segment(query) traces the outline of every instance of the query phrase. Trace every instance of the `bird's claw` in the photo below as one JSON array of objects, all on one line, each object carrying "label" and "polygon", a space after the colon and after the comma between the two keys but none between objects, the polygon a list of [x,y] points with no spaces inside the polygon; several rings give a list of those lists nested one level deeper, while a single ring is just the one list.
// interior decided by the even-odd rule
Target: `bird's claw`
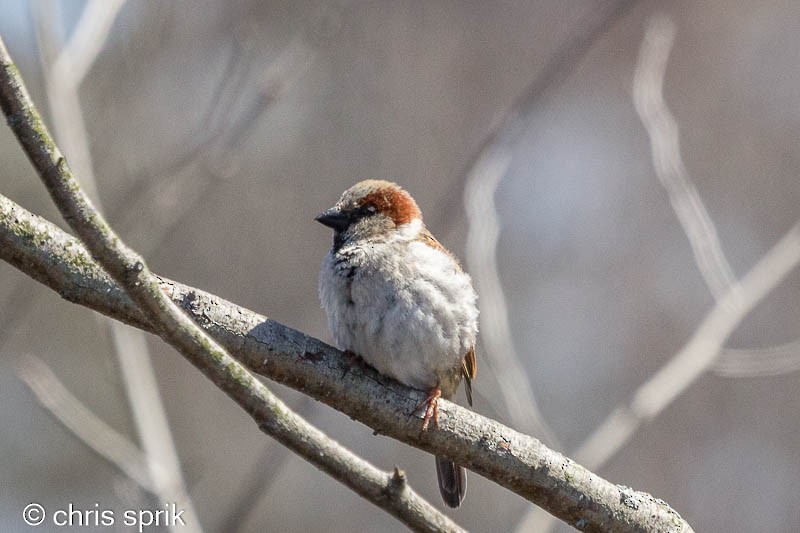
[{"label": "bird's claw", "polygon": [[439,428],[438,415],[439,417],[438,401],[441,396],[441,391],[438,386],[430,391],[426,399],[419,403],[414,410],[414,413],[424,407],[424,411],[422,431],[426,431],[428,428],[431,420],[433,420],[435,428]]}]

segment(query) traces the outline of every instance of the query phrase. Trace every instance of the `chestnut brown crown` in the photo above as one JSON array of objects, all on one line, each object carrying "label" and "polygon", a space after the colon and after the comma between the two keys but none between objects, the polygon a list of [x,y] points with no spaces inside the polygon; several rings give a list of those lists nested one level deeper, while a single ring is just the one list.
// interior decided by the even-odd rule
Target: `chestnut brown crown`
[{"label": "chestnut brown crown", "polygon": [[317,216],[316,220],[340,233],[346,232],[362,221],[375,217],[381,218],[370,225],[385,231],[394,228],[404,225],[416,219],[422,220],[421,211],[410,194],[395,183],[383,180],[375,180],[371,179],[359,182],[348,189],[343,193],[336,205]]}]

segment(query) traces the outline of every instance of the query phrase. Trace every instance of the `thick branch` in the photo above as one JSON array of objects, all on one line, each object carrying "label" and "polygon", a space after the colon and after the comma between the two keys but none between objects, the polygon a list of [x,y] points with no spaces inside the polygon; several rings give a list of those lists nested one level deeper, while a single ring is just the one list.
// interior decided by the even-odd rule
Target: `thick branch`
[{"label": "thick branch", "polygon": [[64,158],[45,127],[26,90],[19,74],[0,38],[0,104],[10,126],[64,218],[97,260],[118,284],[123,293],[129,297],[133,307],[143,311],[142,317],[160,337],[174,347],[256,420],[261,429],[365,498],[392,514],[411,528],[421,531],[460,531],[458,526],[414,492],[400,475],[384,473],[337,443],[292,411],[268,390],[266,386],[236,361],[217,343],[175,306],[163,292],[161,283],[149,270],[143,259],[117,236],[80,188]]},{"label": "thick branch", "polygon": [[[343,354],[319,341],[213,296],[168,280],[156,283],[141,258],[120,241],[79,191],[62,156],[49,137],[0,41],[0,102],[11,126],[68,222],[115,279],[105,274],[80,242],[0,196],[0,257],[48,285],[70,300],[158,334],[174,346],[258,421],[261,428],[379,505],[382,499],[372,491],[379,488],[390,512],[408,519],[402,512],[424,503],[408,488],[399,472],[390,479],[310,426],[273,397],[267,389],[214,342],[196,332],[185,315],[175,312],[163,295],[162,289],[198,324],[252,370],[313,396],[383,433],[440,456],[447,457],[495,481],[539,505],[576,528],[587,531],[691,531],[690,527],[664,502],[649,495],[609,483],[536,440],[451,403],[442,401],[440,425],[436,431],[421,432],[421,420],[410,415],[423,395],[367,369],[352,368]],[[454,529],[452,524],[424,522],[415,527]],[[339,477],[345,472],[358,479],[359,483]]]},{"label": "thick branch", "polygon": [[[646,494],[612,484],[544,446],[539,441],[449,402],[442,401],[439,430],[420,433],[421,421],[410,414],[425,394],[404,386],[369,369],[351,365],[344,354],[316,339],[208,293],[162,278],[161,285],[170,292],[172,298],[190,317],[251,370],[310,395],[381,433],[437,455],[448,457],[526,498],[579,529],[587,531],[689,531],[688,526],[667,504]],[[56,291],[64,298],[153,333],[154,328],[117,284],[94,262],[82,244],[50,223],[0,196],[0,258]]]}]

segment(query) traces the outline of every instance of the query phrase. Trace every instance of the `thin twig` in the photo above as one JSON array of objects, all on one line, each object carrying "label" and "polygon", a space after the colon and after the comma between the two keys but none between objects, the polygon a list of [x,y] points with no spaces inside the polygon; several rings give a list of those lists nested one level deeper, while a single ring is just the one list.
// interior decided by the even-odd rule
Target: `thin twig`
[{"label": "thin twig", "polygon": [[[531,117],[548,95],[561,85],[573,72],[599,39],[634,7],[639,4],[641,0],[604,0],[593,3],[590,11],[577,22],[574,28],[549,56],[544,66],[537,71],[535,76],[514,101],[491,126],[467,159],[463,169],[459,174],[458,179],[452,180],[445,198],[457,198],[461,197],[467,181],[476,168],[486,165],[486,161],[497,160],[495,152],[510,151],[527,129]],[[431,227],[445,226],[445,218],[450,216],[451,210],[441,209],[433,213]]]},{"label": "thin twig", "polygon": [[492,159],[475,168],[468,179],[464,194],[465,210],[468,223],[466,258],[470,273],[475,279],[481,305],[480,324],[482,343],[488,357],[484,358],[498,384],[497,389],[502,396],[509,415],[516,425],[537,436],[550,446],[559,447],[557,438],[544,419],[526,371],[513,343],[505,296],[499,277],[497,263],[497,247],[500,231],[500,226],[494,200],[495,192],[512,159],[508,153],[495,152]]},{"label": "thin twig", "polygon": [[64,218],[101,265],[120,285],[161,337],[175,348],[255,419],[262,430],[364,497],[414,529],[429,531],[461,531],[459,527],[418,495],[405,483],[398,485],[390,474],[379,470],[329,438],[292,411],[269,391],[267,387],[239,363],[174,305],[162,289],[158,279],[152,275],[142,257],[123,243],[81,190],[60,151],[53,141],[32,102],[2,40],[0,40],[0,104],[10,126]]},{"label": "thin twig", "polygon": [[[68,143],[67,152],[88,190],[93,191],[92,198],[98,209],[102,210],[79,95],[80,85],[102,49],[117,15],[124,5],[124,0],[91,0],[85,7],[69,41],[62,45],[59,40],[61,21],[52,15],[45,3],[40,0],[34,17],[40,44],[40,59],[47,89],[49,106],[54,119],[54,132],[59,141]],[[185,485],[179,459],[156,380],[144,333],[112,320],[106,320],[105,325],[109,328],[130,407],[147,463],[151,486],[161,501],[173,501],[184,511],[186,519],[183,528],[189,533],[202,531],[201,523]],[[49,57],[57,45],[61,50],[54,62]]]},{"label": "thin twig", "polygon": [[724,349],[721,355],[714,363],[711,370],[716,375],[728,378],[761,377],[783,375],[793,372],[800,371],[800,339],[780,345],[766,348],[752,349],[734,349],[728,348]]},{"label": "thin twig", "polygon": [[155,494],[163,501],[174,501],[185,513],[185,523],[180,526],[181,530],[198,532],[204,530],[184,480],[180,462],[158,386],[150,354],[144,333],[113,320],[111,325],[114,348],[118,356],[124,384],[139,438],[147,460],[147,464]]},{"label": "thin twig", "polygon": [[[274,445],[274,441],[266,441],[257,459],[252,462],[254,466],[244,479],[237,482],[236,496],[229,499],[233,502],[231,508],[221,514],[222,518],[219,523],[224,524],[227,531],[234,532],[244,531],[251,518],[261,509],[257,506],[291,461],[289,456],[291,452],[288,448]],[[308,411],[308,407],[315,403],[309,396],[302,395],[299,402],[293,406],[295,410],[301,413]]]},{"label": "thin twig", "polygon": [[754,307],[776,287],[800,262],[800,224],[796,224],[759,261],[754,267],[719,300],[681,351],[636,391],[629,405],[617,407],[612,414],[587,440],[575,454],[579,461],[591,465],[602,465],[625,444],[641,425],[651,420],[660,413],[704,373],[710,368],[728,337]]},{"label": "thin twig", "polygon": [[154,491],[148,471],[146,458],[134,444],[99,418],[69,391],[47,365],[40,359],[32,355],[21,355],[17,371],[18,376],[31,390],[45,409],[79,439],[102,457],[117,467],[126,475],[146,490]]},{"label": "thin twig", "polygon": [[[137,217],[141,210],[156,203],[160,205],[159,216],[168,218],[155,224],[148,220],[148,228],[157,225],[163,228],[174,225],[191,206],[206,195],[213,185],[229,179],[247,137],[274,105],[299,83],[311,67],[327,40],[339,32],[343,19],[342,12],[348,8],[351,0],[341,0],[323,5],[311,21],[280,51],[276,58],[258,76],[256,93],[247,100],[242,96],[250,73],[260,71],[253,65],[251,45],[246,45],[248,36],[233,38],[233,49],[196,131],[171,152],[181,154],[170,161],[152,165],[130,180],[133,184],[128,191],[136,190],[140,199],[133,208],[129,202],[120,209]],[[163,184],[164,175],[173,177],[177,184]],[[185,202],[188,189],[193,191],[194,202]],[[193,167],[204,163],[206,172],[194,172]],[[185,170],[187,175],[179,180],[175,176]],[[180,193],[170,193],[176,186]],[[165,187],[171,190],[164,194]]]},{"label": "thin twig", "polygon": [[676,30],[674,23],[667,16],[654,16],[650,22],[641,46],[633,84],[633,99],[635,107],[649,135],[651,145],[653,165],[660,181],[668,193],[673,209],[689,240],[699,269],[707,285],[716,299],[723,297],[737,280],[723,252],[715,226],[688,174],[680,154],[678,126],[663,98],[663,83],[668,58],[674,41]]},{"label": "thin twig", "polygon": [[695,248],[696,258],[712,290],[726,289],[724,293],[685,346],[659,371],[638,389],[629,406],[619,406],[576,452],[576,457],[595,468],[602,465],[627,442],[640,425],[655,417],[704,373],[709,370],[719,355],[727,338],[756,304],[781,282],[800,260],[800,224],[795,225],[739,282],[729,282],[729,270],[711,220],[680,162],[676,126],[660,96],[666,62],[676,30],[669,20],[658,16],[650,21],[641,50],[634,89],[634,98],[652,137],[655,164],[665,186],[669,188],[674,207]]},{"label": "thin twig", "polygon": [[[653,164],[657,177],[668,193],[672,207],[685,232],[692,248],[696,263],[706,284],[716,300],[720,299],[737,280],[726,257],[715,226],[686,168],[681,155],[678,126],[664,99],[663,86],[667,63],[676,33],[676,27],[670,18],[657,14],[650,22],[643,41],[634,78],[633,97],[635,107],[650,138]],[[724,350],[712,368],[712,372],[725,377],[748,377],[785,374],[800,369],[800,340],[782,346],[742,350]]]},{"label": "thin twig", "polygon": [[[714,223],[688,173],[681,157],[677,124],[663,99],[663,84],[667,63],[676,32],[675,24],[666,16],[654,16],[649,23],[641,46],[633,83],[633,96],[635,107],[650,137],[653,163],[657,176],[669,195],[671,204],[691,244],[697,266],[716,300],[716,305],[689,342],[671,361],[639,389],[630,405],[617,407],[611,414],[576,451],[575,456],[590,468],[599,468],[628,442],[641,425],[654,417],[706,371],[747,375],[761,365],[766,376],[772,371],[789,370],[800,365],[797,346],[791,344],[772,349],[742,351],[723,349],[723,343],[756,302],[766,295],[772,287],[763,288],[765,292],[756,295],[751,288],[749,308],[724,309],[735,297],[740,287],[724,254]],[[782,267],[791,268],[792,241],[797,230],[795,226],[763,261],[777,261],[776,271],[780,273]],[[552,516],[535,510],[527,515],[518,530],[548,531],[553,524]],[[782,275],[773,280],[775,285],[782,279]],[[770,271],[759,271],[768,276]]]},{"label": "thin twig", "polygon": [[[758,263],[717,302],[682,350],[646,382],[637,389],[629,403],[618,406],[584,442],[574,454],[577,461],[592,470],[600,468],[615,454],[626,445],[640,428],[659,414],[711,367],[729,336],[753,308],[777,286],[800,262],[800,223],[791,228],[761,259]],[[542,512],[528,514],[518,528],[518,532],[528,528],[538,531],[548,530],[553,521]]]},{"label": "thin twig", "polygon": [[53,77],[58,79],[60,83],[64,83],[77,88],[83,81],[96,60],[105,43],[115,19],[125,4],[125,0],[90,0],[84,8],[70,38],[60,52],[52,65],[53,71]]},{"label": "thin twig", "polygon": [[[467,261],[470,271],[475,277],[481,303],[481,337],[487,353],[485,359],[490,370],[499,384],[506,409],[514,423],[531,431],[553,445],[558,445],[558,440],[541,413],[533,388],[513,344],[508,319],[507,306],[497,270],[496,248],[499,231],[494,205],[494,194],[509,164],[512,150],[527,126],[530,117],[547,93],[562,83],[576,67],[598,39],[638,2],[634,0],[612,0],[598,3],[576,26],[504,114],[490,129],[468,161],[459,180],[454,180],[449,197],[457,197],[462,189],[469,227],[467,250]],[[449,209],[440,209],[439,213],[448,213]]]}]

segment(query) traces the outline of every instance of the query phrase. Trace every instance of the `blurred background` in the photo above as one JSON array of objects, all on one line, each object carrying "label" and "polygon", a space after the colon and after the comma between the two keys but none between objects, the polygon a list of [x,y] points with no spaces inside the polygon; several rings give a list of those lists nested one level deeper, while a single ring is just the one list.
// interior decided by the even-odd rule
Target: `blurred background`
[{"label": "blurred background", "polygon": [[[312,219],[357,180],[378,176],[399,182],[417,198],[432,232],[464,261],[478,283],[484,308],[475,410],[544,439],[567,454],[574,453],[601,423],[683,347],[716,302],[651,160],[649,136],[634,106],[633,81],[645,30],[656,11],[669,16],[676,32],[664,80],[664,97],[678,124],[684,165],[709,213],[734,276],[741,277],[800,219],[800,3],[791,0],[723,1],[347,2],[5,0],[0,7],[0,32],[64,152],[123,238],[144,254],[155,272],[213,293],[330,342],[317,294],[317,272],[332,236]],[[192,502],[194,531],[403,531],[402,525],[264,436],[247,415],[176,353],[153,336],[138,337],[55,294],[2,262],[0,282],[0,530],[28,531],[20,513],[30,501],[51,509],[156,509],[171,501],[146,488],[163,466]],[[800,274],[792,272],[734,331],[718,361],[595,470],[602,477],[665,498],[698,531],[800,531],[800,342]],[[268,385],[318,427],[385,471],[399,464],[417,490],[440,507],[432,459],[279,385]],[[447,514],[473,531],[545,531],[528,502],[473,474],[464,507]],[[0,193],[63,227],[63,223],[8,128],[0,128]],[[483,188],[486,212],[464,195],[482,182],[471,170],[482,147],[503,147],[495,183]],[[129,469],[146,472],[140,480],[87,445],[87,439],[106,433],[120,438]],[[469,241],[495,211],[499,239]],[[147,416],[156,416],[163,405],[167,423],[148,432]],[[536,424],[532,393],[553,436]],[[147,348],[161,401],[149,389]]]}]

